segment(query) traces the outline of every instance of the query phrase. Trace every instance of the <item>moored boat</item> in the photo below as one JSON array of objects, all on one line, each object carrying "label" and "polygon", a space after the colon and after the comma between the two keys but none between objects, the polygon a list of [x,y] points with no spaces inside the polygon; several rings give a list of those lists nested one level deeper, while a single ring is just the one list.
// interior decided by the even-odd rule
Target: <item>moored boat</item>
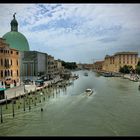
[{"label": "moored boat", "polygon": [[88,73],[86,72],[85,71],[84,76],[88,76]]}]

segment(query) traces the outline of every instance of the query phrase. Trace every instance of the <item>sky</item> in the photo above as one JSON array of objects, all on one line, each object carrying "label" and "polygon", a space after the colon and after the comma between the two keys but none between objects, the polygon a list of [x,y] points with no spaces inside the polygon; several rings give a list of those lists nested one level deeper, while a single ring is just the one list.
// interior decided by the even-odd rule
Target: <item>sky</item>
[{"label": "sky", "polygon": [[15,4],[7,3],[5,4],[0,4],[0,37],[11,30],[10,23],[13,18],[13,15],[16,11],[16,18],[19,24],[18,31],[25,35],[28,41],[30,46],[30,50],[34,50],[47,53],[48,54],[54,56],[55,59],[59,59],[70,62],[85,63],[92,63],[96,61],[103,60],[106,54],[111,55],[117,52],[124,51],[136,51],[140,53],[140,4],[85,4],[78,4],[48,3],[41,3],[33,4],[35,3],[27,4]]}]

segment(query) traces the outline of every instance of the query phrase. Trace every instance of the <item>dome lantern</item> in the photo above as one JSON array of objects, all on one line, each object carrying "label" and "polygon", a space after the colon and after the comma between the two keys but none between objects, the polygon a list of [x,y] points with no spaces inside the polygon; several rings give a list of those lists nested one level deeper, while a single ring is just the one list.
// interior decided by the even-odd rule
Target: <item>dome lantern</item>
[{"label": "dome lantern", "polygon": [[10,24],[11,24],[11,31],[16,31],[17,33],[18,29],[18,23],[15,17],[16,12],[15,14],[14,12],[13,19]]}]

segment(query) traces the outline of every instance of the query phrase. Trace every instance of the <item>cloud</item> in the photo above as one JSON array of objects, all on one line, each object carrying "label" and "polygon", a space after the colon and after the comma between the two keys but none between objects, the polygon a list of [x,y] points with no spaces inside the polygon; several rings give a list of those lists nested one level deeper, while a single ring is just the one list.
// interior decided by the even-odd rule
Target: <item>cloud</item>
[{"label": "cloud", "polygon": [[24,34],[27,38],[29,42],[31,50],[37,50],[45,52],[55,56],[53,57],[62,58],[65,60],[71,60],[87,62],[94,57],[94,58],[101,59],[108,53],[110,54],[116,51],[126,50],[133,51],[133,49],[138,50],[140,43],[139,39],[140,35],[140,4],[77,4],[11,4],[0,4],[0,21],[1,19],[0,27],[2,27],[0,32],[0,36],[3,36],[6,32],[10,31],[10,21],[12,20],[12,16],[15,11],[17,13],[16,17],[18,21],[19,25],[19,31]]}]

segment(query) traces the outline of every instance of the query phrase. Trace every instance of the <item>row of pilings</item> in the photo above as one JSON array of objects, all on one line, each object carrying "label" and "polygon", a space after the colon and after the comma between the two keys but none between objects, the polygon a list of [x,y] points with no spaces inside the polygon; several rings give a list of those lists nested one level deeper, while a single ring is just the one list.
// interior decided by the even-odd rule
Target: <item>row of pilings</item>
[{"label": "row of pilings", "polygon": [[27,92],[26,94],[18,96],[18,97],[13,98],[9,100],[6,99],[5,102],[4,102],[0,104],[1,118],[1,123],[3,123],[6,118],[6,116],[10,116],[14,118],[17,115],[15,114],[23,113],[27,111],[30,111],[35,108],[40,107],[41,112],[43,112],[43,105],[47,100],[48,102],[50,98],[54,98],[60,95],[61,90],[62,91],[66,93],[67,85],[69,85],[65,82],[60,83],[62,84],[49,84],[48,86],[44,87],[41,88],[34,91]]}]

